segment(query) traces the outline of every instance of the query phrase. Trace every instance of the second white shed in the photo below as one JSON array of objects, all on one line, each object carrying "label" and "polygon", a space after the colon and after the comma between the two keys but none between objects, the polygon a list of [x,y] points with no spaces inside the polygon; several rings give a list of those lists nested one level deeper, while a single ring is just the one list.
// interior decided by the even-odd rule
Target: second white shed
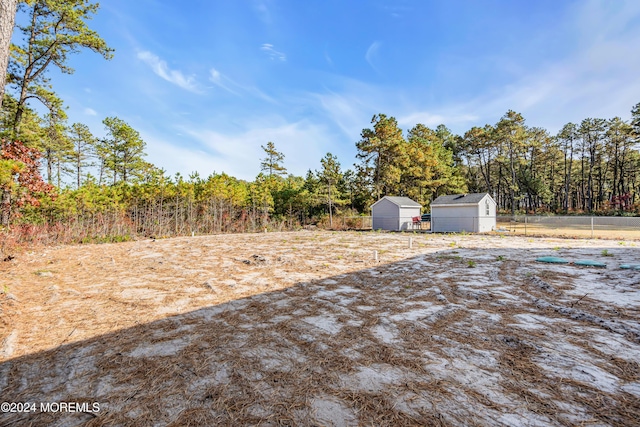
[{"label": "second white shed", "polygon": [[372,221],[374,230],[378,229],[395,231],[410,230],[413,226],[413,217],[420,217],[422,206],[418,203],[407,197],[397,197],[385,196],[371,206],[372,214]]},{"label": "second white shed", "polygon": [[493,231],[496,227],[496,203],[488,193],[474,193],[470,194],[448,195],[438,197],[431,204],[431,231],[436,232],[477,232],[479,233]]}]

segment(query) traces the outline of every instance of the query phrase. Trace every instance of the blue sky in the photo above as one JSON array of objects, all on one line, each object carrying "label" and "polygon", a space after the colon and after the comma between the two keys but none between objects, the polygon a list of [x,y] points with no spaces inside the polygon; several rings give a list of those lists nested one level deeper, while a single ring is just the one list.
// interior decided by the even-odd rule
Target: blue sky
[{"label": "blue sky", "polygon": [[111,62],[87,50],[70,58],[76,71],[73,76],[51,73],[53,87],[67,105],[70,122],[87,123],[97,137],[105,134],[101,121],[108,116],[118,116],[139,131],[147,144],[148,160],[172,174],[198,171],[202,177],[220,171],[251,181],[258,174],[263,145],[272,140],[283,154],[288,171],[297,175],[320,168],[320,158],[329,151],[338,156],[343,168],[352,167],[361,130],[369,126],[373,114],[382,113],[396,117],[405,131],[420,122],[433,128],[441,123],[460,135],[474,125],[495,124],[509,108],[522,113],[530,126],[543,126],[553,133],[569,121],[577,122],[588,117],[629,119],[631,107],[640,101],[640,2],[636,0],[595,1],[498,0],[439,1],[421,0],[193,0],[186,2],[170,0],[102,0],[100,10],[90,24],[116,51]]}]

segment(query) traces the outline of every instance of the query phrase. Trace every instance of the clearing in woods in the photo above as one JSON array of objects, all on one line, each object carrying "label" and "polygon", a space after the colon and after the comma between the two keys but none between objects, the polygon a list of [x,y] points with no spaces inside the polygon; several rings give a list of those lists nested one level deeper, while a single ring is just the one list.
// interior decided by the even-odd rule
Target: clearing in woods
[{"label": "clearing in woods", "polygon": [[[640,417],[640,270],[620,269],[620,264],[640,264],[637,242],[464,235],[428,235],[305,231],[298,232],[190,237],[111,244],[39,248],[0,265],[0,396],[8,402],[98,402],[99,410],[0,413],[0,425],[176,425],[391,425],[634,425]],[[607,269],[536,263],[535,258],[548,255],[607,262]]]}]

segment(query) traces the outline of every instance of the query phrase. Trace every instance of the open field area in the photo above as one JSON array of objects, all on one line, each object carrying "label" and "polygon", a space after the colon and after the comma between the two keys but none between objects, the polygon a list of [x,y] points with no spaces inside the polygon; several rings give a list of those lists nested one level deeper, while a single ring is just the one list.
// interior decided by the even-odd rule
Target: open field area
[{"label": "open field area", "polygon": [[[331,426],[475,425],[479,426],[638,425],[640,408],[640,270],[620,270],[621,263],[640,263],[640,243],[629,240],[577,240],[499,236],[302,231],[286,233],[222,235],[37,249],[0,264],[0,397],[8,402],[98,402],[100,411],[66,412],[0,413],[0,426],[204,425]],[[607,269],[536,263],[539,256],[560,256],[570,260],[589,259],[607,262]]]}]

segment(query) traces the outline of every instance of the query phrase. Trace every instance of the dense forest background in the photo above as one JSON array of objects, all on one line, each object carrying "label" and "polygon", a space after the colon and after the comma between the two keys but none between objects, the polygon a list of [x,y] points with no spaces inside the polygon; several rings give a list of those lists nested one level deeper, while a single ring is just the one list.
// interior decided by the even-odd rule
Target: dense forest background
[{"label": "dense forest background", "polygon": [[[145,161],[146,145],[137,131],[118,117],[104,117],[105,138],[96,138],[89,127],[81,123],[68,123],[64,103],[56,94],[47,76],[53,67],[71,75],[67,56],[88,50],[110,59],[114,52],[87,22],[98,10],[98,5],[78,0],[17,1],[28,21],[14,28],[20,42],[10,46],[0,119],[0,201],[3,242],[32,240],[66,242],[117,241],[138,237],[289,229],[311,224],[333,227],[349,224],[345,218],[369,214],[370,205],[384,195],[405,195],[421,203],[427,211],[431,200],[446,193],[489,192],[497,201],[499,210],[506,214],[523,213],[621,215],[640,215],[640,103],[631,108],[631,118],[586,118],[580,123],[567,123],[555,136],[543,128],[529,126],[521,114],[508,110],[496,123],[470,129],[462,135],[454,135],[444,124],[432,129],[419,123],[405,133],[394,117],[377,113],[358,136],[354,135],[358,158],[352,168],[343,168],[338,158],[328,152],[321,160],[321,170],[309,170],[305,177],[288,174],[286,158],[274,142],[267,141],[255,155],[261,158],[261,168],[251,183],[225,174],[170,176],[159,166]],[[16,0],[2,0],[9,5],[15,9]],[[2,21],[11,18],[3,12]]]}]

